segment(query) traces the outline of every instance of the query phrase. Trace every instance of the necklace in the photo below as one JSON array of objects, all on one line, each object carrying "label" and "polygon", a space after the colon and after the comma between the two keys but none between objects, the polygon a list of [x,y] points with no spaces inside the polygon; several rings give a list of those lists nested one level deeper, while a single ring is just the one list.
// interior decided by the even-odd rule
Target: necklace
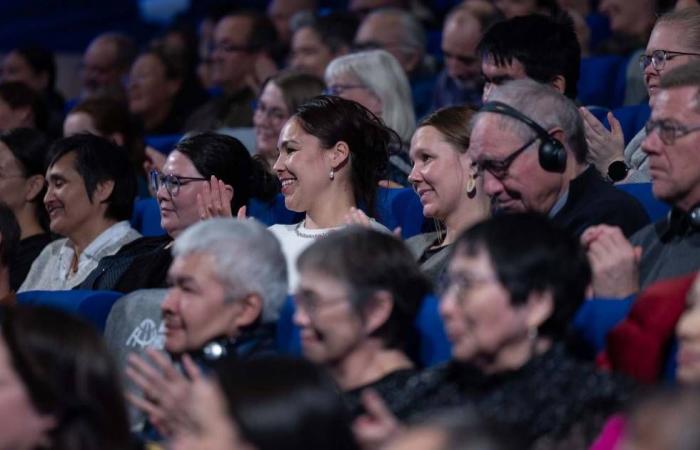
[{"label": "necklace", "polygon": [[297,224],[294,229],[295,234],[299,237],[304,238],[311,239],[315,239],[326,236],[332,230],[317,234],[311,234],[300,231],[300,227],[304,224],[305,220]]}]

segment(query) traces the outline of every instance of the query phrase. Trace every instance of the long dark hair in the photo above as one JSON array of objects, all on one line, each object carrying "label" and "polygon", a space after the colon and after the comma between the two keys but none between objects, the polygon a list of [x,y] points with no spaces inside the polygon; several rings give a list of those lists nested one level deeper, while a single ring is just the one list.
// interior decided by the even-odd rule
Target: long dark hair
[{"label": "long dark hair", "polygon": [[367,209],[370,213],[374,213],[375,199],[378,183],[388,162],[389,148],[395,133],[383,124],[381,120],[370,111],[358,103],[335,96],[322,95],[314,98],[300,107],[295,116],[303,130],[319,139],[323,148],[331,148],[340,141],[345,141],[350,149],[351,181],[356,202]]},{"label": "long dark hair", "polygon": [[128,417],[117,371],[98,332],[80,319],[57,310],[43,307],[20,306],[5,310],[0,330],[10,355],[11,363],[26,388],[34,407],[40,414],[53,416],[57,425],[50,433],[52,450],[123,450],[131,446]]},{"label": "long dark hair", "polygon": [[256,360],[241,361],[230,359],[220,361],[215,369],[231,415],[244,438],[259,450],[358,450],[350,425],[350,417],[338,389],[328,375],[308,361],[288,358],[265,358]]}]

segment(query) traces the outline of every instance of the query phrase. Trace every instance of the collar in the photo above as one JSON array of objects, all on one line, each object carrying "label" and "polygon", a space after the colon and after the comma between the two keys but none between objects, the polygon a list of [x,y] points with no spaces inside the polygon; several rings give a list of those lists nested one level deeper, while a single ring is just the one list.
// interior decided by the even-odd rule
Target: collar
[{"label": "collar", "polygon": [[201,349],[191,352],[190,355],[198,366],[210,367],[217,361],[225,357],[230,356],[242,359],[246,359],[267,353],[272,353],[275,343],[275,336],[276,324],[272,323],[266,323],[244,329],[239,335],[233,338],[222,336],[213,339],[206,343]]},{"label": "collar", "polygon": [[[91,259],[96,258],[106,245],[119,239],[128,233],[131,228],[128,221],[120,221],[107,228],[92,241],[83,251],[81,255],[81,259],[84,256]],[[65,245],[74,251],[74,245],[69,239]]]},{"label": "collar", "polygon": [[664,243],[670,240],[674,237],[683,237],[700,231],[700,228],[692,225],[689,216],[689,212],[673,207],[669,212],[666,218],[657,224],[657,229],[659,232],[660,238]]}]

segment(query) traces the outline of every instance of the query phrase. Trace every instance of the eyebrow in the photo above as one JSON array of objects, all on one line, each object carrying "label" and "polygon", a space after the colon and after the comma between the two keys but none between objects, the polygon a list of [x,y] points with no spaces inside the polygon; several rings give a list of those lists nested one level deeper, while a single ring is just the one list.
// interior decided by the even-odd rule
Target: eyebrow
[{"label": "eyebrow", "polygon": [[287,149],[290,143],[293,144],[299,144],[299,142],[295,140],[291,139],[292,140],[286,140],[282,142],[279,146],[282,149]]},{"label": "eyebrow", "polygon": [[48,181],[65,181],[66,179],[63,175],[55,173],[51,173],[46,177]]},{"label": "eyebrow", "polygon": [[498,75],[491,77],[488,76],[484,74],[483,77],[485,80],[493,84],[501,84],[507,81],[513,80],[513,77],[509,75]]}]

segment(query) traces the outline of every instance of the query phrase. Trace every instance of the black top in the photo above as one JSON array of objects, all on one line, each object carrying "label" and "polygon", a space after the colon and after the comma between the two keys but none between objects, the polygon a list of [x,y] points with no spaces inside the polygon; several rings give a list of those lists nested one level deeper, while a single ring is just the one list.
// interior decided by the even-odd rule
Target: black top
[{"label": "black top", "polygon": [[41,252],[54,238],[50,233],[44,233],[35,235],[20,240],[17,254],[10,268],[10,283],[12,291],[17,291],[25,279],[30,269],[32,264],[36,258]]},{"label": "black top", "polygon": [[520,369],[493,375],[484,374],[474,367],[453,362],[427,370],[406,384],[406,394],[410,393],[410,404],[406,402],[407,411],[401,411],[404,416],[420,416],[439,409],[469,405],[485,420],[520,437],[524,447],[566,443],[566,449],[586,449],[598,435],[606,419],[611,415],[622,410],[630,398],[634,386],[627,379],[598,371],[592,364],[575,359],[560,345],[555,345],[552,349],[532,359]]},{"label": "black top", "polygon": [[589,226],[600,224],[606,224],[620,227],[627,238],[651,222],[643,207],[634,197],[606,182],[594,167],[592,165],[570,183],[567,201],[561,210],[553,217],[553,221],[579,237]]},{"label": "black top", "polygon": [[353,419],[365,413],[361,400],[361,394],[366,389],[371,388],[377,392],[382,398],[390,410],[396,414],[399,419],[405,419],[404,409],[399,407],[401,403],[401,399],[406,396],[406,384],[419,373],[414,369],[402,369],[390,373],[372,383],[344,392],[344,398]]},{"label": "black top", "polygon": [[170,247],[173,239],[166,235],[155,237],[142,237],[122,247],[116,254],[102,258],[97,266],[79,286],[74,289],[106,290],[112,290],[126,293],[141,289],[162,288],[166,287],[166,279],[168,270],[172,262],[172,257]]}]

